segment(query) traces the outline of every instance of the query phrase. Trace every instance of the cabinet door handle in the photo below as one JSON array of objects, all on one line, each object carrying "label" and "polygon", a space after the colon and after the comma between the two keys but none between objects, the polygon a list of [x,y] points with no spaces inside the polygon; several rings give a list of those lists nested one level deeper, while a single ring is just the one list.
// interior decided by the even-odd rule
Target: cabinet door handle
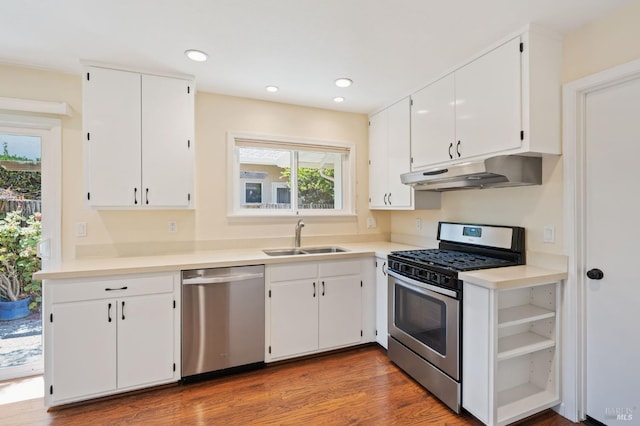
[{"label": "cabinet door handle", "polygon": [[383,274],[386,276],[387,276],[386,265],[388,264],[385,262],[383,262],[382,269]]},{"label": "cabinet door handle", "polygon": [[121,319],[124,320],[125,320],[125,314],[124,310],[125,306],[125,301],[122,301],[121,312],[121,316],[122,314]]},{"label": "cabinet door handle", "polygon": [[149,203],[149,199],[148,195],[149,191],[149,188],[146,188],[146,202],[147,206]]},{"label": "cabinet door handle", "polygon": [[456,148],[456,152],[458,157],[461,157],[461,154],[459,149],[461,144],[461,143],[460,139],[457,143]]},{"label": "cabinet door handle", "polygon": [[108,322],[112,322],[111,314],[111,310],[112,304],[110,303],[108,303]]},{"label": "cabinet door handle", "polygon": [[385,193],[383,199],[385,206],[387,205],[387,193]]},{"label": "cabinet door handle", "polygon": [[326,282],[322,281],[322,296],[326,295],[325,294],[325,283]]},{"label": "cabinet door handle", "polygon": [[453,159],[452,149],[453,147],[453,143],[454,142],[450,143],[449,147],[448,152],[450,159]]},{"label": "cabinet door handle", "polygon": [[388,200],[388,202],[390,206],[392,205],[391,200],[391,193],[389,193],[387,198]]},{"label": "cabinet door handle", "polygon": [[105,288],[105,291],[116,291],[125,290],[129,287],[126,286],[122,286],[124,287],[116,288]]},{"label": "cabinet door handle", "polygon": [[313,296],[315,299],[316,295],[316,284],[317,283],[313,282]]},{"label": "cabinet door handle", "polygon": [[137,197],[137,188],[134,188],[134,204],[136,205],[138,204]]}]

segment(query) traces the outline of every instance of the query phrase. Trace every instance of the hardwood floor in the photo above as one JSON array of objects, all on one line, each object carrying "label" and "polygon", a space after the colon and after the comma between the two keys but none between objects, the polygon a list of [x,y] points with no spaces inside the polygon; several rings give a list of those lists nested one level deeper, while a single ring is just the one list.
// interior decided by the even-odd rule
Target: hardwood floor
[{"label": "hardwood floor", "polygon": [[[259,370],[193,384],[172,386],[69,407],[45,410],[42,398],[0,406],[0,425],[87,425],[91,424],[128,425],[152,424],[219,425],[277,424],[282,425],[340,425],[351,424],[374,425],[482,425],[469,414],[456,415],[391,363],[382,349],[377,346],[364,346],[353,350],[271,366]],[[551,411],[520,423],[528,425],[561,426],[574,424]]]}]

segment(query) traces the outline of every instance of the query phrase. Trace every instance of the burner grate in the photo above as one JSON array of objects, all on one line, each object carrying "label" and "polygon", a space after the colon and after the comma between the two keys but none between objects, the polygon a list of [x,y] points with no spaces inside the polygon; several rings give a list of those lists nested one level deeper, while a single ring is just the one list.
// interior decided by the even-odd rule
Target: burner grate
[{"label": "burner grate", "polygon": [[429,266],[440,266],[455,271],[461,271],[491,268],[512,265],[512,261],[471,253],[460,251],[444,249],[434,249],[430,250],[412,250],[395,252],[394,255]]}]

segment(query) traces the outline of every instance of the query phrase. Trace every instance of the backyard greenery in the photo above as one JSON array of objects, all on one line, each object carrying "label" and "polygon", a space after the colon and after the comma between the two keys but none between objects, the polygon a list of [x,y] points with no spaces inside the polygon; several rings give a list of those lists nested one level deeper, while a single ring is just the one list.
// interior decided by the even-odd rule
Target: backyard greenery
[{"label": "backyard greenery", "polygon": [[[298,167],[298,205],[334,205],[334,182],[322,176],[319,168],[310,168]],[[281,177],[290,180],[291,171],[290,168],[285,168],[281,173]],[[334,169],[323,169],[323,175],[330,177],[334,177]]]},{"label": "backyard greenery", "polygon": [[41,282],[32,278],[32,274],[40,269],[41,262],[36,253],[41,234],[41,217],[39,213],[24,218],[21,211],[14,211],[6,214],[4,218],[0,220],[0,301],[12,301],[31,296],[31,309],[41,302]]}]

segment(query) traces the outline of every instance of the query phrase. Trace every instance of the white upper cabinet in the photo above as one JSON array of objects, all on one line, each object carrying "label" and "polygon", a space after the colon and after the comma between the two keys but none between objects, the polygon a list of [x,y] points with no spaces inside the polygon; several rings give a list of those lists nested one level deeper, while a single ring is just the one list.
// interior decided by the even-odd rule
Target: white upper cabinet
[{"label": "white upper cabinet", "polygon": [[193,191],[193,152],[191,148],[194,130],[194,98],[190,81],[149,75],[142,75],[142,162],[144,197],[145,205],[189,207]]},{"label": "white upper cabinet", "polygon": [[370,162],[370,209],[411,209],[413,205],[413,190],[400,182],[400,174],[410,171],[410,100],[408,97],[370,117],[370,134],[369,138]]},{"label": "white upper cabinet", "polygon": [[560,104],[561,38],[540,28],[531,26],[526,31],[507,38],[471,61],[440,78],[412,95],[411,124],[411,138],[412,170],[421,170],[433,166],[483,158],[498,154],[514,154],[557,155],[561,153],[560,125]]},{"label": "white upper cabinet", "polygon": [[87,203],[91,208],[113,208],[124,209],[147,208],[193,208],[193,181],[194,89],[192,81],[184,79],[149,75],[133,72],[88,66],[83,81],[83,121],[85,152]]},{"label": "white upper cabinet", "polygon": [[520,37],[517,37],[474,61],[455,72],[455,150],[455,155],[460,158],[472,157],[521,147],[522,116],[521,111],[521,66]]},{"label": "white upper cabinet", "polygon": [[454,74],[449,74],[412,95],[411,120],[411,151],[413,159],[413,166],[444,162],[455,158],[455,89]]},{"label": "white upper cabinet", "polygon": [[392,210],[432,209],[440,207],[440,198],[438,194],[422,192],[414,194],[413,188],[401,183],[400,175],[410,171],[411,147],[411,101],[408,97],[370,117],[369,140],[369,205],[371,209]]},{"label": "white upper cabinet", "polygon": [[138,73],[90,67],[84,76],[83,93],[83,120],[86,174],[87,199],[89,206],[133,206],[136,197],[140,205],[141,177],[141,100],[140,96],[141,80]]}]

